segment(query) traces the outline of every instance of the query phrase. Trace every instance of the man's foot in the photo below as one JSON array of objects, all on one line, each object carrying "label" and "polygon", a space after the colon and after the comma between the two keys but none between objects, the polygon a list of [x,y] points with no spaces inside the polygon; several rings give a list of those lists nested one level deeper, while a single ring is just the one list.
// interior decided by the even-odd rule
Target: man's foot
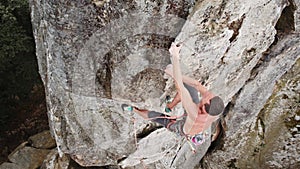
[{"label": "man's foot", "polygon": [[133,107],[129,105],[125,104],[122,104],[121,106],[123,111],[127,111],[132,112],[133,111]]},{"label": "man's foot", "polygon": [[165,110],[166,114],[167,113],[173,112],[172,111],[170,108],[166,107]]},{"label": "man's foot", "polygon": [[[171,98],[168,94],[165,99],[166,104],[170,103],[172,102],[171,99]],[[165,110],[166,113],[168,113],[172,111],[169,107],[166,106],[168,105],[166,105]]]},{"label": "man's foot", "polygon": [[166,103],[171,103],[172,101],[170,96],[168,94],[165,99]]}]

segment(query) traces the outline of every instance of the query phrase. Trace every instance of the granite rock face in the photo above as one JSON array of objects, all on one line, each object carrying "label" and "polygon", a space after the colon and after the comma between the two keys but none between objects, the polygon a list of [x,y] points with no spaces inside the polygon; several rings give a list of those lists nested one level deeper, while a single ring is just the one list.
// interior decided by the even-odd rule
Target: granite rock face
[{"label": "granite rock face", "polygon": [[[257,162],[260,167],[279,167],[283,165],[299,166],[299,155],[295,149],[299,146],[299,128],[295,121],[299,115],[299,72],[299,59],[300,55],[299,42],[300,23],[299,0],[278,0],[274,1],[258,0],[244,2],[235,0],[225,1],[221,0],[181,1],[134,1],[120,2],[115,0],[71,1],[51,1],[30,0],[31,11],[40,73],[45,86],[51,132],[56,141],[59,155],[69,154],[73,160],[83,166],[116,166],[135,168],[146,166],[150,168],[193,168],[198,165],[212,168],[217,167],[224,168],[232,166],[241,167],[250,166]],[[162,99],[167,94],[174,96],[175,91],[172,80],[164,78],[163,68],[170,63],[168,48],[172,41],[183,43],[180,61],[184,74],[198,79],[214,93],[221,96],[227,105],[225,113],[227,125],[226,134],[219,146],[213,153],[205,155],[210,145],[210,140],[196,149],[197,155],[193,154],[189,144],[182,138],[139,117],[131,112],[122,112],[120,105],[125,103],[152,110],[163,111]],[[273,125],[288,126],[281,130],[272,130]],[[174,113],[180,114],[183,109],[179,106],[175,108]],[[279,150],[284,145],[292,154]],[[285,122],[287,116],[291,119],[291,123]],[[290,103],[292,108],[281,106]],[[245,156],[253,161],[245,162]],[[277,136],[278,140],[268,138]],[[259,159],[266,153],[266,158]],[[284,159],[292,159],[287,163]],[[284,131],[287,135],[280,135]]]}]

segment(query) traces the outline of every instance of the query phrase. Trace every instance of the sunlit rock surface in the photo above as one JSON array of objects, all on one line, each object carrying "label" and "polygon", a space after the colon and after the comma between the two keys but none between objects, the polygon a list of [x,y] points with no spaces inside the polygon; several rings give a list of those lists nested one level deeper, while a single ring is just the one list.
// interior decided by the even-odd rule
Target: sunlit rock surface
[{"label": "sunlit rock surface", "polygon": [[[200,167],[221,168],[236,167],[240,168],[251,167],[280,167],[288,165],[292,167],[299,167],[299,128],[297,118],[299,114],[299,72],[299,59],[300,55],[299,42],[300,21],[299,0],[285,0],[269,1],[265,0],[241,1],[204,0],[200,1],[129,1],[125,2],[109,1],[36,1],[30,0],[32,20],[36,42],[40,73],[45,85],[51,131],[56,141],[59,155],[68,154],[79,164],[85,166],[119,166],[131,168],[138,168],[146,166],[153,168],[187,168]],[[120,105],[126,103],[157,111],[164,111],[162,100],[166,94],[173,96],[175,91],[171,79],[164,79],[163,69],[170,63],[168,48],[173,40],[183,43],[181,54],[181,66],[185,74],[198,79],[214,93],[220,95],[226,103],[226,134],[214,151],[205,156],[211,141],[206,142],[193,153],[185,139],[145,121],[133,113],[122,112]],[[174,111],[175,115],[183,112],[180,105]],[[274,130],[274,126],[286,126]]]}]

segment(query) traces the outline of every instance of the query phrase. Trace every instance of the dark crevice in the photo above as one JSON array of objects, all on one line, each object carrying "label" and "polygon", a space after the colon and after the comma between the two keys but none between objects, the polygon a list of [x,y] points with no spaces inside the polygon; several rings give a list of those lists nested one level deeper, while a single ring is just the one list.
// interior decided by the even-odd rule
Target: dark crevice
[{"label": "dark crevice", "polygon": [[172,168],[173,164],[177,157],[178,153],[179,151],[180,153],[180,151],[182,147],[183,146],[180,146],[172,160],[170,164],[170,168]]},{"label": "dark crevice", "polygon": [[229,168],[234,169],[238,169],[240,168],[236,167],[235,163],[237,162],[237,159],[231,159],[229,164],[228,165]]},{"label": "dark crevice", "polygon": [[[225,122],[231,120],[232,120],[233,114],[237,114],[235,113],[242,114],[248,114],[248,110],[245,109],[241,111],[235,112],[232,111],[234,106],[236,105],[236,102],[237,100],[244,88],[245,84],[244,85],[244,86],[239,89],[235,94],[236,95],[232,96],[231,100],[225,108],[223,115],[225,120],[223,121]],[[227,126],[226,123],[223,123],[222,126],[225,130],[225,131],[227,130]],[[235,124],[230,124],[233,125],[234,125],[233,128],[236,127]],[[226,120],[225,118],[226,116]],[[235,118],[234,120],[236,120]]]},{"label": "dark crevice", "polygon": [[260,71],[260,69],[259,69],[263,63],[263,61],[262,60],[258,61],[258,62],[252,70],[251,70],[249,79],[247,79],[246,83],[245,81],[246,84],[250,82],[255,79],[255,78],[258,74]]},{"label": "dark crevice", "polygon": [[223,127],[226,127],[222,125],[222,122],[219,122],[218,127],[220,127],[220,132],[216,139],[217,140],[212,141],[210,147],[209,147],[207,152],[206,155],[211,154],[209,153],[213,153],[214,150],[219,150],[223,148],[225,142],[224,139],[226,135],[225,132],[225,128]]},{"label": "dark crevice", "polygon": [[217,138],[211,144],[207,152],[207,155],[213,153],[213,151],[222,149],[224,147],[224,143],[225,143],[224,139],[226,136],[226,132],[227,128],[225,118],[230,110],[232,110],[232,109],[234,105],[232,102],[229,102],[225,108],[222,116],[220,121],[218,125],[219,128],[220,126],[220,132]]},{"label": "dark crevice", "polygon": [[238,20],[234,21],[232,21],[232,22],[228,24],[228,27],[229,29],[234,31],[233,35],[232,36],[229,40],[231,42],[233,42],[239,34],[239,29],[240,29],[245,18],[245,14],[243,14]]},{"label": "dark crevice", "polygon": [[[224,60],[230,48],[231,47],[227,47],[227,48],[220,60],[219,64],[217,65],[221,65],[220,66],[226,63]],[[219,69],[219,68],[220,67],[216,68]]]},{"label": "dark crevice", "polygon": [[127,159],[127,157],[123,157],[117,160],[118,165],[120,163],[126,159]]},{"label": "dark crevice", "polygon": [[221,18],[223,12],[226,6],[226,4],[229,2],[226,0],[222,0],[221,4],[220,5],[219,10],[217,14],[218,19]]},{"label": "dark crevice", "polygon": [[[229,39],[230,43],[231,43],[236,40],[237,36],[239,35],[239,31],[245,18],[245,14],[243,14],[238,20],[234,21],[231,21],[233,22],[227,24],[227,26],[229,30],[233,30],[233,34],[231,38]],[[226,55],[230,49],[230,47],[228,47],[225,52],[221,59],[220,60],[219,66],[220,65],[221,65],[225,64],[224,57],[225,59]]]},{"label": "dark crevice", "polygon": [[237,99],[240,94],[244,88],[244,86],[242,87],[236,92],[234,96],[232,96],[231,100],[225,108],[224,113],[226,116],[227,116],[230,111],[231,110],[234,105],[235,107],[236,101]]},{"label": "dark crevice", "polygon": [[107,98],[112,98],[111,89],[112,72],[112,65],[113,67],[111,60],[112,57],[109,55],[105,55],[105,70],[106,68],[105,80],[103,84],[103,86],[105,90],[105,94]]},{"label": "dark crevice", "polygon": [[111,63],[112,53],[110,52],[106,54],[104,58],[105,62],[104,63],[104,68],[97,71],[96,77],[96,81],[102,86],[104,90],[104,94],[106,98],[112,98],[111,89],[112,72],[113,66],[112,61]]},{"label": "dark crevice", "polygon": [[[234,105],[234,103],[233,102],[229,102],[225,108],[223,113],[223,117],[225,118],[229,112],[231,109],[232,111],[232,109]],[[237,96],[234,96],[234,99],[236,99],[235,97]],[[240,92],[239,90],[238,95]],[[232,100],[234,101],[236,100]]]},{"label": "dark crevice", "polygon": [[280,39],[282,39],[284,35],[291,34],[294,30],[295,32],[295,26],[294,15],[296,8],[295,4],[294,4],[293,0],[288,0],[289,3],[283,10],[280,17],[277,22],[275,26],[277,33],[275,36],[275,40],[274,41],[271,45],[269,49],[264,53],[267,54],[269,53],[271,48],[275,46],[279,40]]},{"label": "dark crevice", "polygon": [[141,139],[146,137],[153,132],[158,129],[162,128],[162,126],[158,126],[152,123],[149,123],[141,132],[137,133],[137,139]]},{"label": "dark crevice", "polygon": [[[289,3],[283,10],[280,17],[277,22],[275,26],[277,33],[274,38],[273,42],[266,51],[262,53],[262,56],[256,65],[252,70],[249,78],[246,83],[250,82],[251,81],[257,76],[258,72],[260,72],[260,68],[265,64],[269,62],[274,56],[275,58],[278,53],[278,52],[274,53],[273,49],[279,48],[276,46],[279,41],[289,34],[292,34],[295,30],[294,13],[296,9],[296,7],[293,1],[294,0],[288,0]],[[279,52],[280,53],[282,53],[285,49],[286,48],[282,48]]]},{"label": "dark crevice", "polygon": [[295,26],[294,15],[296,9],[295,2],[294,4],[293,0],[288,0],[289,4],[283,10],[279,19],[276,24],[275,29],[276,29],[278,34],[288,34],[295,30]]},{"label": "dark crevice", "polygon": [[275,36],[274,42],[270,45],[269,49],[267,50],[263,53],[264,55],[263,60],[269,60],[268,56],[272,48],[278,43],[279,39],[282,39],[285,35],[290,34],[294,31],[295,31],[295,26],[294,15],[296,8],[296,7],[294,4],[293,0],[289,0],[289,4],[283,10],[280,17],[277,22],[275,26],[277,33]]}]

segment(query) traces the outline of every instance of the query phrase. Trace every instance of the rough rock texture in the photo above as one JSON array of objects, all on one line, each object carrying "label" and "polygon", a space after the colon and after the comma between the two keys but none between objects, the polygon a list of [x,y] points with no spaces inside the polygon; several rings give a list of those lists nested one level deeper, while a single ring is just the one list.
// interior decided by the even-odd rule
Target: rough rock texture
[{"label": "rough rock texture", "polygon": [[[71,158],[83,166],[119,166],[131,168],[138,168],[146,166],[150,168],[193,168],[198,165],[207,168],[227,168],[231,167],[244,168],[270,167],[277,168],[284,166],[299,167],[299,125],[299,72],[300,44],[299,40],[300,24],[299,0],[261,0],[245,1],[231,0],[168,1],[133,1],[121,2],[114,0],[96,1],[51,1],[30,0],[32,19],[39,63],[39,68],[46,90],[49,120],[52,134],[55,138],[60,156],[70,154]],[[141,119],[132,113],[122,112],[120,105],[125,102],[144,108],[160,111],[164,109],[160,99],[167,93],[173,96],[174,90],[171,79],[164,79],[163,70],[170,61],[167,49],[173,40],[184,43],[181,53],[181,65],[185,74],[198,79],[213,92],[223,97],[226,104],[226,118],[227,126],[226,135],[217,149],[204,157],[210,145],[210,140],[197,149],[197,155],[193,154],[188,143],[184,139]],[[174,112],[180,114],[182,110],[179,105]],[[53,154],[53,159],[58,158]],[[272,126],[278,126],[277,130]]]},{"label": "rough rock texture", "polygon": [[0,169],[28,169],[39,168],[50,152],[55,151],[53,150],[49,150],[55,148],[55,141],[50,134],[51,133],[47,130],[45,131],[37,134],[30,137],[27,142],[25,142],[21,144],[8,156],[9,162],[6,162],[0,165]]},{"label": "rough rock texture", "polygon": [[23,169],[23,167],[13,163],[5,162],[4,163],[0,165],[0,168],[3,169]]},{"label": "rough rock texture", "polygon": [[49,130],[45,130],[47,131],[44,131],[33,136],[29,137],[29,142],[31,145],[33,147],[41,149],[50,149],[56,147],[56,144],[54,139],[52,138],[50,133]]},{"label": "rough rock texture", "polygon": [[8,158],[11,163],[4,163],[4,164],[0,166],[1,169],[20,168],[29,169],[34,168],[38,168],[42,163],[47,155],[50,151],[51,150],[42,149],[38,149],[25,145],[27,144],[26,142],[22,144],[17,148],[8,156]]},{"label": "rough rock texture", "polygon": [[42,166],[39,168],[44,169],[66,169],[71,168],[70,162],[70,158],[66,156],[60,157],[59,158],[58,151],[56,149],[54,150],[52,150],[47,156],[43,162]]},{"label": "rough rock texture", "polygon": [[[244,168],[299,168],[300,160],[299,142],[300,138],[300,106],[299,102],[300,82],[300,59],[298,59],[295,65],[283,76],[276,82],[275,86],[269,89],[273,92],[266,102],[263,108],[255,114],[253,120],[245,121],[241,127],[237,128],[237,132],[225,138],[224,143],[220,149],[206,156],[203,161],[204,168],[225,168],[229,167]],[[229,113],[230,114],[238,111],[232,108]],[[253,82],[246,85],[253,85]],[[238,100],[243,98],[240,95]],[[229,126],[228,133],[231,131]]]},{"label": "rough rock texture", "polygon": [[[55,141],[50,134],[49,130],[42,132],[32,136],[28,140],[28,141],[21,144],[8,156],[9,160],[8,162],[5,162],[0,165],[0,169],[34,169],[38,168],[43,169],[82,169],[85,168],[79,165],[71,159],[69,155],[66,154],[60,158],[57,149],[55,146]],[[92,167],[99,169],[103,169],[106,167]]]}]

